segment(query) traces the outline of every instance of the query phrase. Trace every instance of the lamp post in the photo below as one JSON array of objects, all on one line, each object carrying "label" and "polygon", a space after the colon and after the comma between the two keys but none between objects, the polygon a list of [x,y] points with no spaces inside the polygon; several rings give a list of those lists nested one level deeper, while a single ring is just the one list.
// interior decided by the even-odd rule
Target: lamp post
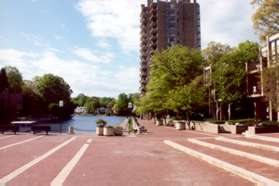
[{"label": "lamp post", "polygon": [[[64,106],[64,101],[62,100],[60,100],[58,106],[59,104],[59,115],[61,118],[62,114],[62,109]],[[62,125],[60,122],[60,133],[62,133]]]},{"label": "lamp post", "polygon": [[130,101],[128,104],[128,116],[132,115],[130,114],[132,113],[130,113],[133,108],[133,105]]}]

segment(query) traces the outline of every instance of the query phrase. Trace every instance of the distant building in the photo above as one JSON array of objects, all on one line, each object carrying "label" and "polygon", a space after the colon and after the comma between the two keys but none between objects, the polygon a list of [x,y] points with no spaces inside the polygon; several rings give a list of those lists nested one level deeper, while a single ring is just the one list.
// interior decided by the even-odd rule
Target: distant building
[{"label": "distant building", "polygon": [[83,114],[87,113],[87,108],[85,107],[77,107],[74,112],[78,114]]},{"label": "distant building", "polygon": [[168,1],[158,0],[148,0],[146,5],[142,5],[141,16],[141,27],[140,66],[141,66],[140,73],[140,91],[143,95],[146,91],[146,87],[149,77],[149,69],[151,58],[155,51],[161,51],[170,47],[178,44],[192,48],[201,48],[200,19],[200,7],[196,0],[191,1],[189,0],[172,0]]},{"label": "distant building", "polygon": [[270,101],[265,95],[264,89],[263,74],[263,70],[266,68],[273,68],[274,66],[279,64],[279,33],[272,36],[266,38],[266,46],[260,49],[260,56],[258,61],[250,62],[246,62],[247,82],[247,93],[249,97],[254,103],[254,114],[256,118],[261,119],[267,119],[274,120],[277,116],[277,120],[279,119]]}]

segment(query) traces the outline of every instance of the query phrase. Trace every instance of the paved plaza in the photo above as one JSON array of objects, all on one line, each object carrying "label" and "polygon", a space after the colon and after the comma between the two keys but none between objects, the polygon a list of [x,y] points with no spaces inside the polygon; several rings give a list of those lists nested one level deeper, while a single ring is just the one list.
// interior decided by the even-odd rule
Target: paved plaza
[{"label": "paved plaza", "polygon": [[[204,154],[220,161],[247,171],[258,178],[273,184],[279,183],[279,143],[268,139],[279,139],[279,135],[273,134],[264,140],[230,135],[219,135],[190,131],[177,131],[172,128],[154,126],[151,121],[139,121],[148,128],[148,133],[135,137],[98,137],[94,135],[70,135],[50,134],[49,136],[21,133],[17,135],[0,135],[0,185],[74,185],[94,185],[98,186],[117,185],[149,186],[190,185],[216,186],[231,185],[256,185],[258,180],[247,178],[219,165],[215,165],[202,158]],[[168,144],[168,142],[190,149],[187,153]],[[201,153],[200,157],[195,155],[196,152]]]}]

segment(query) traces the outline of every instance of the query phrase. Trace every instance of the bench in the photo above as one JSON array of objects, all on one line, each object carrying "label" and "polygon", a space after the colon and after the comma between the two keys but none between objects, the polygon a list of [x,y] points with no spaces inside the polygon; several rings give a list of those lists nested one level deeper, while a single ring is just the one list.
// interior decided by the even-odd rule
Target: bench
[{"label": "bench", "polygon": [[3,135],[5,132],[13,132],[15,135],[16,133],[19,129],[19,127],[15,125],[7,125],[1,126],[0,124],[0,131]]},{"label": "bench", "polygon": [[43,132],[43,130],[46,134],[47,136],[48,134],[48,133],[50,130],[51,129],[50,126],[32,126],[31,129],[33,132],[33,134],[40,133],[38,132]]}]

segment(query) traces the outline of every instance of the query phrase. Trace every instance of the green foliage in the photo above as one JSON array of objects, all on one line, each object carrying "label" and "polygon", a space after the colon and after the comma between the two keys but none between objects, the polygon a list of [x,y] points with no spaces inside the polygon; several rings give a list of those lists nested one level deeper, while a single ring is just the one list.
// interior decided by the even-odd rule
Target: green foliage
[{"label": "green foliage", "polygon": [[207,48],[205,48],[202,52],[205,59],[206,59],[207,65],[212,64],[214,64],[219,61],[221,57],[231,51],[231,47],[229,45],[216,42],[209,42]]},{"label": "green foliage", "polygon": [[96,121],[97,127],[105,127],[107,123],[105,120],[99,119]]},{"label": "green foliage", "polygon": [[6,72],[6,71],[3,67],[0,71],[0,93],[4,91],[4,90],[9,88],[9,84],[8,79]]},{"label": "green foliage", "polygon": [[254,125],[258,122],[254,119],[240,119],[236,120],[230,120],[228,123],[232,125],[236,125],[234,124],[238,123],[243,125],[252,126],[250,125]]},{"label": "green foliage", "polygon": [[138,105],[137,112],[142,113],[149,112],[153,112],[160,113],[169,110],[176,111],[174,112],[186,111],[190,112],[193,108],[193,105],[198,105],[200,101],[202,101],[204,96],[203,87],[201,82],[201,78],[196,78],[202,74],[202,70],[203,58],[201,54],[198,50],[193,49],[189,49],[181,46],[176,46],[155,54],[152,58],[151,68],[150,73],[150,79],[147,86],[147,91],[145,95],[141,97]]},{"label": "green foliage", "polygon": [[117,113],[119,115],[127,115],[129,111],[128,108],[129,99],[127,94],[123,93],[119,95],[117,99],[113,109],[114,109],[115,113]]},{"label": "green foliage", "polygon": [[63,100],[66,102],[70,101],[70,96],[72,93],[72,91],[70,87],[61,77],[50,74],[47,74],[43,76],[36,79],[35,84],[38,91],[45,100],[49,103],[57,103],[61,100]]},{"label": "green foliage", "polygon": [[9,91],[12,93],[20,93],[22,89],[21,90],[23,83],[22,76],[18,69],[14,67],[8,66],[3,68],[5,69],[8,80],[9,86]]},{"label": "green foliage", "polygon": [[266,36],[270,35],[269,36],[279,32],[279,4],[278,0],[252,0],[252,4],[256,5],[256,10],[254,14],[253,15],[252,19],[254,26],[255,30],[259,33],[260,38],[264,41]]},{"label": "green foliage", "polygon": [[21,114],[27,116],[38,116],[42,114],[47,111],[46,103],[44,101],[43,97],[39,94],[37,93],[35,88],[33,82],[29,81],[25,81],[23,86],[22,89],[23,102]]},{"label": "green foliage", "polygon": [[89,98],[89,97],[83,94],[79,94],[77,97],[73,98],[73,101],[76,105],[81,106],[85,106],[86,103]]},{"label": "green foliage", "polygon": [[221,57],[219,61],[215,62],[217,63],[213,65],[213,83],[216,90],[216,99],[220,100],[224,104],[230,104],[235,103],[242,100],[242,99],[246,98],[245,90],[246,86],[246,78],[245,63],[249,61],[253,61],[257,60],[258,56],[258,45],[259,44],[247,41],[246,42],[239,44],[238,48],[236,48]]},{"label": "green foliage", "polygon": [[86,109],[87,107],[87,112],[91,114],[96,114],[97,108],[99,108],[99,99],[95,97],[91,97],[93,98],[88,98],[85,104]]}]

